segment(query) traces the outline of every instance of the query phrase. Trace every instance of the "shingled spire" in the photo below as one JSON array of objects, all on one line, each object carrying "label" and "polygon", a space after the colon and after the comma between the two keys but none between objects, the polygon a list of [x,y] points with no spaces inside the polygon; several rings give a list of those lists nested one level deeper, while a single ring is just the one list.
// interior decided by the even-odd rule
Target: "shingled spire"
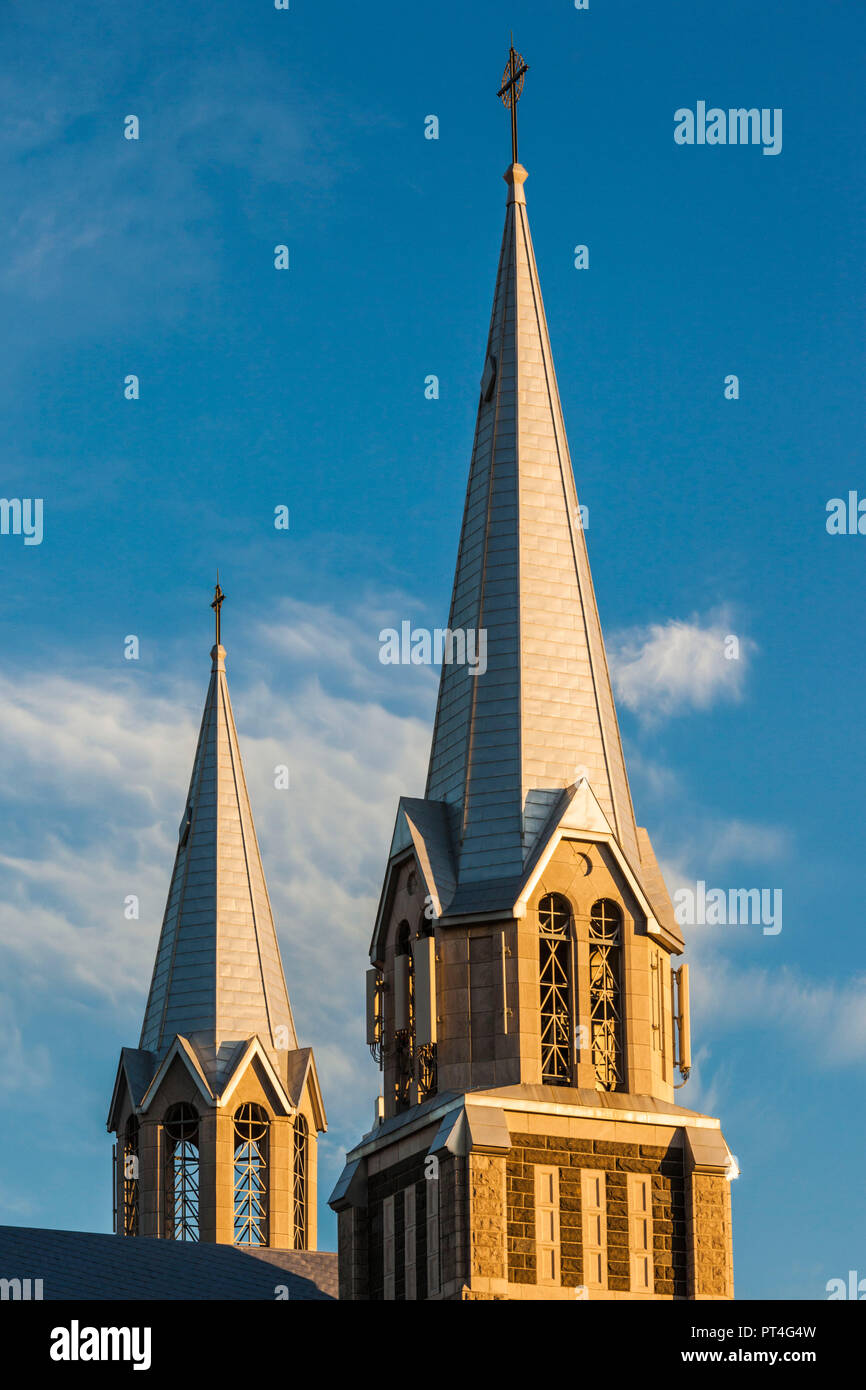
[{"label": "shingled spire", "polygon": [[255,1034],[273,1055],[298,1046],[246,784],[225,672],[225,648],[213,646],[211,675],[139,1047],[161,1055],[178,1033],[189,1039],[212,1083],[239,1043]]},{"label": "shingled spire", "polygon": [[449,803],[459,882],[521,875],[547,817],[565,789],[585,776],[626,857],[636,866],[640,862],[634,817],[529,226],[524,189],[527,171],[517,162],[506,171],[507,206],[449,621],[449,628],[487,632],[487,672],[475,675],[470,665],[443,664],[426,794],[427,799]]},{"label": "shingled spire", "polygon": [[211,674],[138,1048],[122,1048],[106,1124],[117,1137],[114,1196],[118,1230],[123,1234],[302,1250],[315,1249],[316,1135],[327,1127],[312,1050],[298,1045],[249,798],[225,673],[225,650],[219,638],[223,593],[217,582],[215,597],[216,641],[211,651]]}]

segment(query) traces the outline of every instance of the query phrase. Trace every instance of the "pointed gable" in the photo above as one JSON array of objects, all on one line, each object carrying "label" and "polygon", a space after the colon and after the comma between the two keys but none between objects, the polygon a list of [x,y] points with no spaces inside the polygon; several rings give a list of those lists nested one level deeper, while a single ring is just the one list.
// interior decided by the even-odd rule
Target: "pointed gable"
[{"label": "pointed gable", "polygon": [[562,791],[585,774],[624,853],[635,866],[640,862],[634,817],[557,386],[523,192],[526,170],[515,164],[507,171],[508,201],[448,627],[487,631],[487,671],[476,676],[468,665],[443,664],[426,796],[448,803],[460,884],[520,876]]},{"label": "pointed gable", "polygon": [[212,670],[139,1047],[163,1058],[176,1035],[186,1036],[195,1049],[210,1080],[218,1089],[238,1043],[258,1034],[272,1058],[298,1046],[245,779],[225,673],[225,649],[219,645],[212,649]]}]

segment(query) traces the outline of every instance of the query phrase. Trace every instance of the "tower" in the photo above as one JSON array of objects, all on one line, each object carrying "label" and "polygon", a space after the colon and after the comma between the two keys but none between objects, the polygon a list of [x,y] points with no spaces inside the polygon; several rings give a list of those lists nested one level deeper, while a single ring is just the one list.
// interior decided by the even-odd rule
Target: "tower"
[{"label": "tower", "polygon": [[248,794],[225,673],[225,650],[220,641],[220,611],[224,596],[216,584],[216,635],[208,690],[139,1044],[122,1049],[107,1124],[115,1135],[115,1229],[121,1234],[283,1249],[316,1250],[316,1136],[327,1127],[312,1050],[298,1045]]},{"label": "tower", "polygon": [[[647,831],[636,825],[527,217],[524,167],[517,162],[515,106],[527,68],[512,49],[501,94],[512,111],[512,162],[506,172],[506,216],[487,344],[425,796],[400,800],[372,941],[367,985],[368,1040],[385,1073],[382,1114],[352,1152],[329,1202],[338,1213],[341,1299],[721,1299],[733,1297],[729,1178],[735,1169],[717,1120],[676,1104],[676,1074],[689,1075],[688,972],[672,963],[685,947]],[[486,633],[486,663],[468,663],[466,651],[480,651]]]}]

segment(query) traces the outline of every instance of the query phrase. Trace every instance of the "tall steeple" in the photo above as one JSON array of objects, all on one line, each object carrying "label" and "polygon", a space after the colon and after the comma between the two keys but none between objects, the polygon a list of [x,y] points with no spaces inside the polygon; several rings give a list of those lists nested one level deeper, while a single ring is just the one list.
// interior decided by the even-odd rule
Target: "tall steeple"
[{"label": "tall steeple", "polygon": [[529,225],[524,188],[527,170],[515,163],[504,173],[508,188],[505,224],[489,331],[448,627],[486,632],[488,671],[477,676],[469,665],[443,664],[426,796],[450,804],[460,881],[521,874],[547,817],[566,788],[586,777],[627,858],[639,864],[634,816]]},{"label": "tall steeple", "polygon": [[504,229],[484,366],[446,644],[425,798],[401,797],[372,938],[367,986],[368,1041],[383,1070],[382,1119],[350,1152],[330,1205],[339,1213],[341,1297],[356,1299],[521,1299],[731,1297],[729,1153],[717,1120],[677,1104],[689,1072],[688,971],[671,963],[685,946],[646,829],[636,827],[526,211],[526,171],[517,160],[516,104],[527,68],[512,47],[500,94],[512,113],[512,149]]},{"label": "tall steeple", "polygon": [[327,1126],[311,1048],[299,1048],[254,824],[225,673],[225,649],[220,641],[223,594],[218,581],[214,599],[216,641],[211,651],[211,673],[138,1048],[122,1048],[107,1125],[118,1137],[115,1199],[119,1233],[295,1249],[316,1249],[316,1135]]}]

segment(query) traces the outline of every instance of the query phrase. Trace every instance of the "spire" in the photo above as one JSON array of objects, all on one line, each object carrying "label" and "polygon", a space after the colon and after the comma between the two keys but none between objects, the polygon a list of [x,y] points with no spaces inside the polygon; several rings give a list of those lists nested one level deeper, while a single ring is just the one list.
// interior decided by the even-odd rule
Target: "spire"
[{"label": "spire", "polygon": [[469,665],[443,664],[426,795],[450,804],[460,882],[521,875],[547,817],[565,789],[585,775],[622,849],[634,866],[640,863],[634,817],[532,243],[523,191],[528,172],[516,161],[506,170],[507,206],[448,627],[487,632],[487,671],[476,676]]},{"label": "spire", "polygon": [[[275,1063],[298,1046],[247,789],[225,673],[225,649],[218,640],[211,651],[211,674],[139,1047],[164,1056],[178,1033],[192,1042],[210,1083],[218,1085],[238,1044],[257,1034]],[[217,582],[214,603],[217,639],[220,634],[220,609],[224,596]]]}]

